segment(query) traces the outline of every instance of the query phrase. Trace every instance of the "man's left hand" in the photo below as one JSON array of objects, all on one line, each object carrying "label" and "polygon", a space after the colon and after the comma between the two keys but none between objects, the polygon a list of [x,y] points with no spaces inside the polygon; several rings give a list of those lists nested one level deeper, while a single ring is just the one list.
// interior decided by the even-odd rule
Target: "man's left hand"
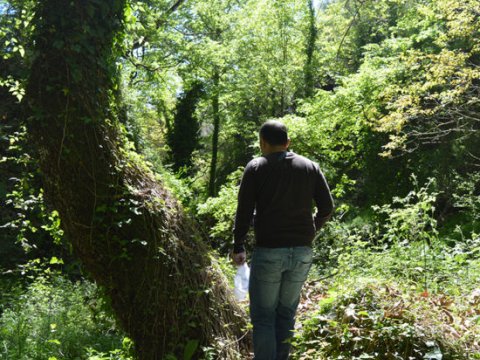
[{"label": "man's left hand", "polygon": [[244,262],[245,264],[246,258],[246,252],[244,251],[239,253],[234,253],[232,252],[231,256],[234,263],[238,266],[243,265]]}]

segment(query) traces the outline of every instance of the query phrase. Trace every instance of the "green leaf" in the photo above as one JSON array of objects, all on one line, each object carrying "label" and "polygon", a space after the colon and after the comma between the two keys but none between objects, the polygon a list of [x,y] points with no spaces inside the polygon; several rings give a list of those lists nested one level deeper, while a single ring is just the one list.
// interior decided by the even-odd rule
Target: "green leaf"
[{"label": "green leaf", "polygon": [[51,258],[49,263],[52,264],[64,264],[63,260],[61,259],[56,258],[58,257],[53,257]]},{"label": "green leaf", "polygon": [[184,351],[183,359],[186,360],[191,360],[198,346],[199,342],[199,341],[195,339],[196,340],[189,340],[186,345]]}]

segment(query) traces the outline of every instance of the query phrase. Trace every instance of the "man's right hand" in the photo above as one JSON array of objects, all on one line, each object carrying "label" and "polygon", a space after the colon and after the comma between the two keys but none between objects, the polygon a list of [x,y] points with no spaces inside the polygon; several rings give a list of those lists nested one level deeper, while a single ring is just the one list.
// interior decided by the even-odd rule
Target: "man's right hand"
[{"label": "man's right hand", "polygon": [[246,252],[245,251],[238,253],[234,253],[232,252],[231,256],[234,263],[238,266],[242,265],[245,263],[246,259]]}]

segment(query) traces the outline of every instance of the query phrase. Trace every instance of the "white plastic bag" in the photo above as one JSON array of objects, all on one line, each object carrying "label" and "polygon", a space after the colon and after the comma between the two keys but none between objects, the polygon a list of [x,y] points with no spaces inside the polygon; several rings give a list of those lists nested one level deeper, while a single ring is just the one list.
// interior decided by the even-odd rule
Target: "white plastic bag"
[{"label": "white plastic bag", "polygon": [[237,300],[241,301],[245,300],[248,291],[250,272],[250,268],[246,262],[241,265],[237,267],[237,272],[234,279],[234,294]]}]

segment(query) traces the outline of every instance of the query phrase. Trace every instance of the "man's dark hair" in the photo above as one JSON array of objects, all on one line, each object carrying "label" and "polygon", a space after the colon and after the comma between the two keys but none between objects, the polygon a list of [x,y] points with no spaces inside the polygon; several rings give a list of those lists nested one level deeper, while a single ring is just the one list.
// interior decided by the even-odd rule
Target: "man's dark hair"
[{"label": "man's dark hair", "polygon": [[262,125],[260,129],[260,137],[269,144],[273,146],[280,145],[285,145],[288,140],[288,135],[286,126],[282,123],[278,121],[274,120],[269,120]]}]

